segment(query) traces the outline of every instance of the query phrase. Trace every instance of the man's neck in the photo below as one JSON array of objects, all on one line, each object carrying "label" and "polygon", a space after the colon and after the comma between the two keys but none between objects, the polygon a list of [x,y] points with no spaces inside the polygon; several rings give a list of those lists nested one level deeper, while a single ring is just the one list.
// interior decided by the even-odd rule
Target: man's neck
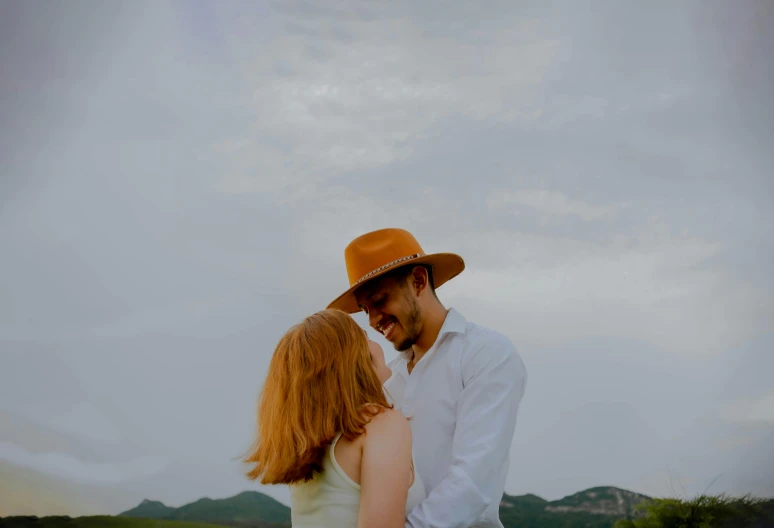
[{"label": "man's neck", "polygon": [[435,343],[449,311],[439,302],[432,304],[430,308],[425,311],[425,316],[422,331],[417,341],[413,346],[413,351],[414,359],[412,363],[415,364],[420,360]]}]

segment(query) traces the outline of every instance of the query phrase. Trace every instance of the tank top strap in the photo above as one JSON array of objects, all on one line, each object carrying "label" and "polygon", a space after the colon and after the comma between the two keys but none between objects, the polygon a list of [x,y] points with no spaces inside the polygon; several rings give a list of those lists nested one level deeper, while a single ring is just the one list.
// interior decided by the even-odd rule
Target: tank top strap
[{"label": "tank top strap", "polygon": [[329,449],[329,457],[332,464],[334,470],[345,482],[356,490],[360,490],[360,485],[350,478],[344,471],[340,466],[335,456],[335,447],[342,435],[340,431],[331,443]]}]

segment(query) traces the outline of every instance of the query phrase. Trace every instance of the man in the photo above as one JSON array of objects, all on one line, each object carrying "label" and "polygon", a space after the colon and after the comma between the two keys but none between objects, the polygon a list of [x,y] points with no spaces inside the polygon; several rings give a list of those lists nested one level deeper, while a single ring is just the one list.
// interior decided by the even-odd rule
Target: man
[{"label": "man", "polygon": [[402,229],[382,229],[358,237],[347,246],[344,257],[351,287],[328,306],[352,313],[363,311],[368,315],[370,326],[380,332],[401,354],[387,366],[378,356],[374,360],[386,390],[397,408],[410,420],[416,469],[427,490],[427,498],[409,513],[406,528],[467,527],[500,527],[499,510],[509,465],[509,451],[516,424],[518,407],[525,390],[527,375],[522,360],[509,340],[501,334],[468,321],[454,309],[446,309],[436,296],[435,289],[462,272],[465,266],[462,257],[449,253],[426,254],[412,234]]}]

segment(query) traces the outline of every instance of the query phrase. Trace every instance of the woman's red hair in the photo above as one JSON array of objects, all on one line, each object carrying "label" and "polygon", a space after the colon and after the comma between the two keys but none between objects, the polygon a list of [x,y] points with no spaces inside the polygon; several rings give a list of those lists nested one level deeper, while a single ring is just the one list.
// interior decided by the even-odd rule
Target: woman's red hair
[{"label": "woman's red hair", "polygon": [[255,442],[244,460],[255,467],[246,474],[252,480],[259,479],[262,484],[288,484],[311,479],[316,471],[321,471],[326,448],[338,432],[350,440],[365,432],[364,427],[373,416],[385,408],[391,408],[372,364],[366,334],[351,317],[342,311],[327,309],[310,316],[290,329],[280,340],[273,355],[258,406],[258,430]]}]

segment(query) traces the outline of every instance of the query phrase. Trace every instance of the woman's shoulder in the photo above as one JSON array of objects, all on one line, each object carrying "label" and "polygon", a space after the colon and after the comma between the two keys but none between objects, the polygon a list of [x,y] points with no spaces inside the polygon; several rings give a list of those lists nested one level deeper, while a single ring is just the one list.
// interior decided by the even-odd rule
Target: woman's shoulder
[{"label": "woman's shoulder", "polygon": [[365,426],[366,433],[363,438],[368,441],[369,436],[373,437],[378,436],[382,437],[386,435],[397,440],[407,438],[410,442],[411,432],[408,421],[405,417],[399,410],[392,408],[383,408],[377,413],[371,419]]}]

